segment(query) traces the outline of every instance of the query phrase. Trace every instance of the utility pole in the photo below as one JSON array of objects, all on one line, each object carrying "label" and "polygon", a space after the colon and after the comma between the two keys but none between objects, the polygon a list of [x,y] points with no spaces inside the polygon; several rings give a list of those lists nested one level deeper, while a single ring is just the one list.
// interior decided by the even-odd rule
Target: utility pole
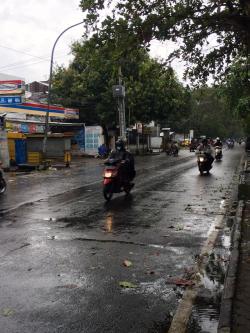
[{"label": "utility pole", "polygon": [[119,121],[119,133],[121,138],[126,139],[126,127],[125,108],[125,88],[122,84],[122,75],[121,66],[119,66],[118,73],[118,80],[119,84],[114,86],[113,87],[113,95],[117,100],[118,107]]}]

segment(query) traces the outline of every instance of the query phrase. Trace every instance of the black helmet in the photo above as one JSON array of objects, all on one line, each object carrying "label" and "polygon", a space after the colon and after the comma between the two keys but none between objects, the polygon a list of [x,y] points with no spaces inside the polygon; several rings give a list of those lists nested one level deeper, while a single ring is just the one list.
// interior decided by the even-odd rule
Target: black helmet
[{"label": "black helmet", "polygon": [[203,146],[204,145],[208,144],[208,140],[207,139],[203,139],[202,142]]},{"label": "black helmet", "polygon": [[115,144],[115,146],[116,150],[121,151],[125,151],[125,143],[122,139],[118,139]]}]

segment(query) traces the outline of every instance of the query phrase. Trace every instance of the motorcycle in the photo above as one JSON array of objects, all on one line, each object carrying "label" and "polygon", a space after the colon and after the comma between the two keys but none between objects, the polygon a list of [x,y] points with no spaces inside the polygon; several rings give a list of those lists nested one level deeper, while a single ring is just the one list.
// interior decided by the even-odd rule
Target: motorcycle
[{"label": "motorcycle", "polygon": [[215,159],[218,161],[222,159],[222,148],[220,146],[216,146],[215,149]]},{"label": "motorcycle", "polygon": [[189,146],[190,153],[191,152],[195,152],[195,150],[196,150],[198,146],[198,142],[192,142],[192,140]]},{"label": "motorcycle", "polygon": [[201,152],[197,154],[197,160],[198,168],[200,172],[200,173],[202,176],[204,172],[208,172],[206,173],[208,174],[212,167],[212,164],[208,161],[208,157],[207,156],[204,152]]},{"label": "motorcycle", "polygon": [[228,141],[227,143],[228,149],[233,149],[234,147],[234,141]]},{"label": "motorcycle", "polygon": [[109,159],[105,164],[105,168],[103,176],[104,180],[103,181],[103,192],[104,198],[108,201],[110,201],[114,193],[120,193],[124,191],[127,194],[129,194],[134,185],[129,179],[129,175],[126,180],[124,174],[123,169],[124,167],[126,162],[121,160]]},{"label": "motorcycle", "polygon": [[1,161],[0,164],[0,195],[4,193],[6,190],[7,186],[6,182],[4,178],[4,174],[2,169],[1,168]]},{"label": "motorcycle", "polygon": [[166,153],[168,156],[172,156],[171,155],[175,157],[177,157],[179,152],[179,151],[178,147],[174,145],[175,146],[171,146],[169,150],[166,151]]}]

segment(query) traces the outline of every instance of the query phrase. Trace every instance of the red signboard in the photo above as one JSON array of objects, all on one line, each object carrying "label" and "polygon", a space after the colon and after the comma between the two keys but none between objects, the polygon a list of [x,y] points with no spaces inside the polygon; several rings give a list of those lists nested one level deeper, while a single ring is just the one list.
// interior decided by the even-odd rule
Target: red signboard
[{"label": "red signboard", "polygon": [[21,80],[1,80],[0,83],[0,95],[4,95],[15,94],[19,95],[24,93],[25,91],[25,82]]}]

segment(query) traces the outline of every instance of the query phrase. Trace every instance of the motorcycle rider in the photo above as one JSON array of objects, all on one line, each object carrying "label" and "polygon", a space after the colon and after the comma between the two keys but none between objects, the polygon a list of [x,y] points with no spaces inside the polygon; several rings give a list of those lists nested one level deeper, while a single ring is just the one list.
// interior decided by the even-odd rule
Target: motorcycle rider
[{"label": "motorcycle rider", "polygon": [[122,174],[126,180],[130,181],[133,180],[136,174],[135,167],[134,158],[132,154],[126,150],[124,140],[120,139],[118,139],[115,144],[115,150],[112,151],[110,155],[109,159],[121,160],[122,162]]},{"label": "motorcycle rider", "polygon": [[214,147],[218,147],[222,148],[223,145],[219,137],[217,137],[214,143]]},{"label": "motorcycle rider", "polygon": [[214,153],[213,150],[212,146],[209,144],[207,139],[203,139],[201,143],[197,148],[196,154],[198,154],[203,151],[207,158],[207,160],[210,165],[211,166],[214,160],[213,153]]}]

